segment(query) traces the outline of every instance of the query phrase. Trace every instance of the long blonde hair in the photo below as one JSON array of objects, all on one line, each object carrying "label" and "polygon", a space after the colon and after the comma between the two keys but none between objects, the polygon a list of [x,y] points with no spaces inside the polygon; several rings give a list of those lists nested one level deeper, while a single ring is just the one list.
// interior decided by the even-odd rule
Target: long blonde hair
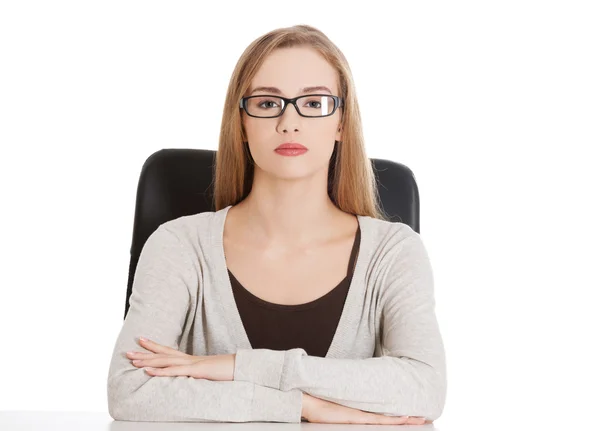
[{"label": "long blonde hair", "polygon": [[265,58],[275,49],[302,46],[310,46],[322,55],[338,72],[341,92],[340,96],[344,99],[341,124],[342,130],[341,141],[337,141],[329,164],[328,185],[328,193],[333,203],[344,212],[387,220],[385,213],[380,205],[376,181],[371,162],[365,150],[360,113],[351,71],[346,58],[336,45],[321,31],[309,25],[298,25],[290,27],[275,29],[254,40],[243,53],[237,63],[231,77],[224,106],[219,141],[214,170],[214,205],[216,210],[239,203],[249,194],[252,184],[254,169],[252,158],[244,136],[242,121],[242,114],[239,101],[249,89],[252,80]]}]

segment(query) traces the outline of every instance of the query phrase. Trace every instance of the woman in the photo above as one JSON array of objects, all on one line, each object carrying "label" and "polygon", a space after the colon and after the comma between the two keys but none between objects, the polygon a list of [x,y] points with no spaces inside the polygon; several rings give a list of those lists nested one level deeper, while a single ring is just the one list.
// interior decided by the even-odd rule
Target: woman
[{"label": "woman", "polygon": [[[440,416],[445,402],[446,382],[444,349],[434,310],[433,281],[428,257],[419,235],[406,224],[387,221],[379,208],[373,172],[364,148],[359,111],[349,66],[340,50],[320,31],[306,24],[272,31],[251,43],[237,63],[227,91],[215,171],[215,211],[186,216],[164,223],[146,240],[136,270],[129,311],[114,349],[108,380],[109,412],[113,418],[123,420],[230,422],[260,421],[342,423],[389,424],[423,424]],[[139,341],[145,352],[136,351],[135,338],[148,333],[151,341]]]}]

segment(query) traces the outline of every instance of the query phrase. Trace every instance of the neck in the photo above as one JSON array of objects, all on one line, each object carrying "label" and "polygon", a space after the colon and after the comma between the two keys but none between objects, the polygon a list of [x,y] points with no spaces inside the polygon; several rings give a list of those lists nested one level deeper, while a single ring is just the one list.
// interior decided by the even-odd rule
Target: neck
[{"label": "neck", "polygon": [[335,234],[333,227],[340,222],[345,213],[335,206],[327,194],[327,188],[326,177],[320,182],[305,179],[299,180],[282,180],[262,182],[255,177],[252,189],[248,196],[241,202],[236,205],[239,223],[248,238],[265,246],[286,247],[300,247],[322,241]]}]

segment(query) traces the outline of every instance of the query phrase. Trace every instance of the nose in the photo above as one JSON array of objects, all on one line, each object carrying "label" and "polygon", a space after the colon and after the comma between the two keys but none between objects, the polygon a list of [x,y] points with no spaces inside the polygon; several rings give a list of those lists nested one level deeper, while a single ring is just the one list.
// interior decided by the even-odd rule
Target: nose
[{"label": "nose", "polygon": [[287,104],[283,113],[278,119],[278,127],[279,131],[286,132],[292,130],[296,132],[299,130],[299,126],[302,118],[297,111],[293,105],[290,103]]}]

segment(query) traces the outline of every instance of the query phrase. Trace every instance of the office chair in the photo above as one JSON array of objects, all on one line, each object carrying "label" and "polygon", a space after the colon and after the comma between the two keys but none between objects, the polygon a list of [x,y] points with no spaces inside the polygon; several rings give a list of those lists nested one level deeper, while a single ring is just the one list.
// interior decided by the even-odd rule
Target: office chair
[{"label": "office chair", "polygon": [[[135,271],[142,248],[149,236],[163,223],[183,216],[209,211],[215,211],[213,200],[213,167],[215,163],[216,151],[203,149],[162,149],[149,156],[142,167],[138,184],[135,209],[125,310],[124,319],[127,315]],[[418,189],[413,173],[409,168],[402,164],[383,159],[370,159],[375,173],[381,205],[389,221],[400,221],[410,226],[415,232],[420,233],[419,215],[420,205]]]}]

